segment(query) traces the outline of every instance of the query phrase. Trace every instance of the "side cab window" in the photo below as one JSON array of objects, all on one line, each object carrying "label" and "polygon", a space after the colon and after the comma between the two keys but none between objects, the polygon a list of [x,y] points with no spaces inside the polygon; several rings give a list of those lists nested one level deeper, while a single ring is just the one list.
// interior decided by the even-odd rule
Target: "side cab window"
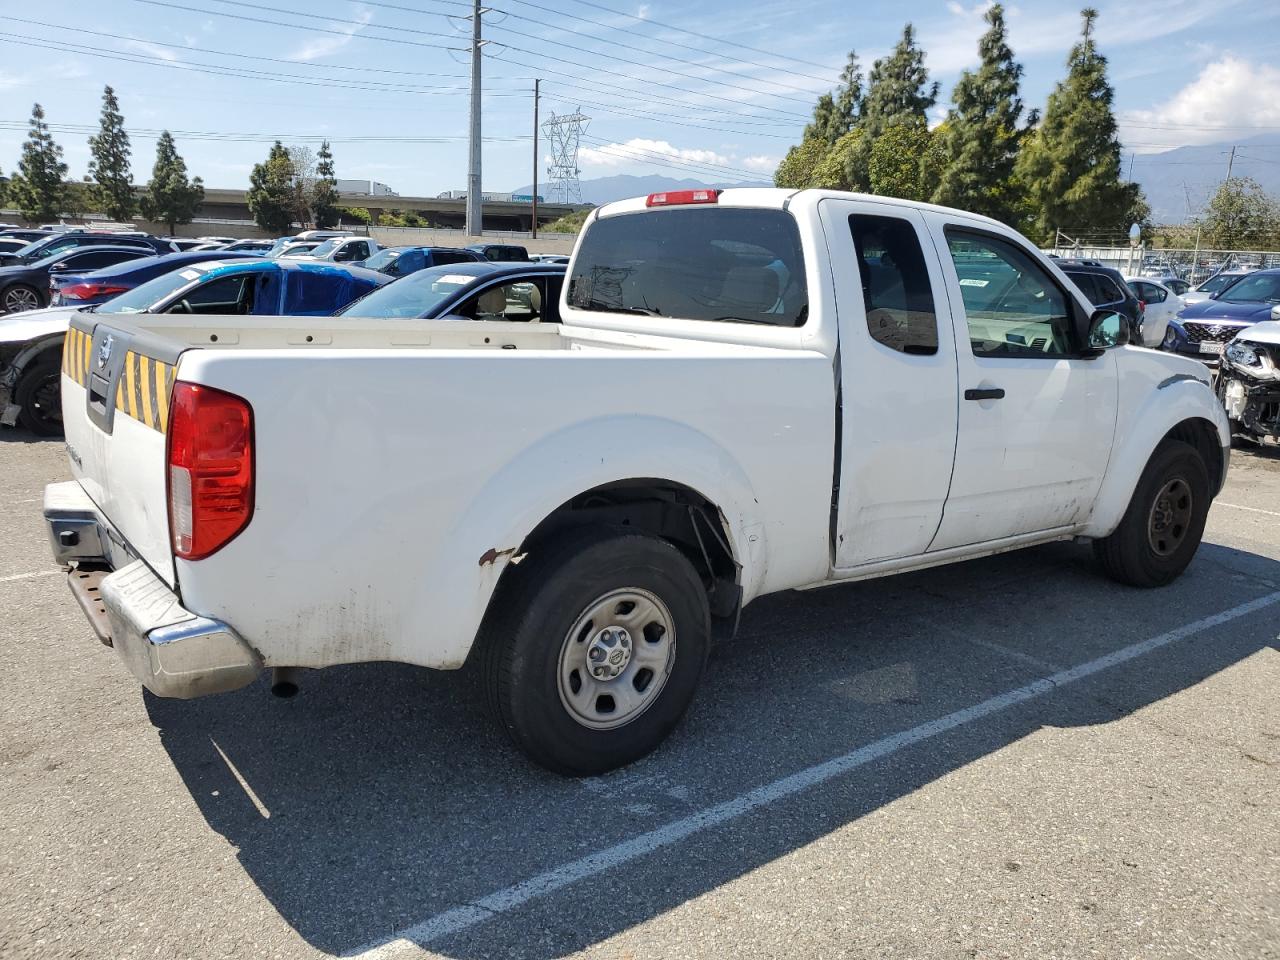
[{"label": "side cab window", "polygon": [[891,349],[904,353],[932,355],[938,351],[937,315],[926,263],[915,227],[910,221],[898,217],[854,214],[848,217],[857,257],[869,332],[873,339]]},{"label": "side cab window", "polygon": [[945,232],[949,250],[957,275],[974,357],[1056,359],[1077,355],[1082,337],[1072,299],[1031,254],[1012,240],[977,230],[948,226]]}]

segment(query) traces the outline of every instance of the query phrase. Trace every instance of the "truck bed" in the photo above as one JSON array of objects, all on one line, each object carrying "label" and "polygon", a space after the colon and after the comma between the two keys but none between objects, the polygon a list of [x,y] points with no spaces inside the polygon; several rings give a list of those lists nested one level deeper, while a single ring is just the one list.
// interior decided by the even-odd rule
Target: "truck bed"
[{"label": "truck bed", "polygon": [[[742,566],[745,597],[826,577],[833,472],[834,384],[831,359],[818,352],[579,328],[474,322],[164,316],[111,317],[80,314],[72,323],[83,354],[63,379],[68,442],[78,478],[134,552],[179,593],[188,610],[227,622],[258,651],[265,665],[320,666],[343,662],[397,660],[437,667],[460,666],[505,563],[529,532],[557,507],[597,487],[644,477],[696,490],[732,491],[718,500]],[[146,394],[161,379],[202,384],[246,398],[254,410],[254,517],[242,533],[211,557],[175,561],[168,540],[163,396]],[[87,415],[85,375],[108,334],[129,347],[111,434]]]}]

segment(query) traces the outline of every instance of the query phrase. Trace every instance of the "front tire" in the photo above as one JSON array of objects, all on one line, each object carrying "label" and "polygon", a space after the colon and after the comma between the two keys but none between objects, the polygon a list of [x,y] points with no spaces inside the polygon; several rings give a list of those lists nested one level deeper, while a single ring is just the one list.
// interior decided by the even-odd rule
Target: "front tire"
[{"label": "front tire", "polygon": [[695,568],[681,552],[664,540],[618,528],[592,528],[565,535],[533,550],[518,564],[508,568],[480,638],[483,679],[491,709],[516,746],[539,765],[570,776],[599,774],[635,761],[655,749],[677,725],[691,701],[708,657],[711,620],[705,589]]},{"label": "front tire", "polygon": [[18,422],[22,427],[39,436],[57,436],[63,432],[63,422],[61,406],[60,359],[56,354],[46,354],[35,359],[23,372],[14,391],[13,400],[19,407]]},{"label": "front tire", "polygon": [[1156,450],[1140,478],[1130,503],[1117,529],[1109,536],[1093,542],[1094,553],[1108,575],[1119,582],[1138,587],[1166,586],[1183,572],[1195,554],[1201,540],[1211,500],[1208,470],[1200,453],[1195,447],[1180,441],[1167,441]]}]

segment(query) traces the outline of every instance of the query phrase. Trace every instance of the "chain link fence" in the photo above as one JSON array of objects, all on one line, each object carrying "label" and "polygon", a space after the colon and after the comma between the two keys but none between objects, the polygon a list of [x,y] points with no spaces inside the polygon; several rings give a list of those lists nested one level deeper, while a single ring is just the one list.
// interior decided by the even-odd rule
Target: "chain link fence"
[{"label": "chain link fence", "polygon": [[1200,248],[1155,248],[1145,245],[1136,247],[1126,244],[1104,245],[1077,241],[1044,248],[1045,253],[1064,258],[1091,260],[1117,269],[1126,276],[1144,276],[1156,278],[1173,275],[1195,286],[1222,270],[1247,270],[1280,267],[1280,250],[1223,250]]}]

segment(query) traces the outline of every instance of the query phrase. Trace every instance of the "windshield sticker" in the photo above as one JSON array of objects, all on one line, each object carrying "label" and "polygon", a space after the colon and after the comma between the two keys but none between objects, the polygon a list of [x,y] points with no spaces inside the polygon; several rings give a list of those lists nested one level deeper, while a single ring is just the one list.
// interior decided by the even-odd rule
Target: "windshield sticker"
[{"label": "windshield sticker", "polygon": [[960,279],[959,284],[962,286],[981,287],[985,287],[989,285],[989,281],[985,280],[968,278]]},{"label": "windshield sticker", "polygon": [[474,277],[465,275],[448,275],[437,278],[433,285],[438,284],[442,284],[465,285],[475,279]]},{"label": "windshield sticker", "polygon": [[202,274],[198,271],[190,269],[179,272],[179,276],[189,281],[198,279]]}]

